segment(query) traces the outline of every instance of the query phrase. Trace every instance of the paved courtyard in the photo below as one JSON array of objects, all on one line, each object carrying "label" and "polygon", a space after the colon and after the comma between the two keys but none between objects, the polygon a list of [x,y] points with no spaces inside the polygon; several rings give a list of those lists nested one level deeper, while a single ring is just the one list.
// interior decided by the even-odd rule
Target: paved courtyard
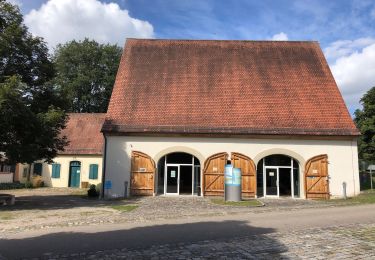
[{"label": "paved courtyard", "polygon": [[[166,197],[162,196],[150,197],[140,197],[124,200],[114,201],[92,200],[85,198],[81,195],[85,190],[61,188],[44,188],[40,189],[22,190],[4,191],[16,195],[16,205],[11,207],[4,207],[0,208],[0,238],[12,233],[41,229],[70,226],[100,225],[107,224],[133,222],[148,222],[160,219],[189,218],[204,216],[221,216],[245,213],[259,213],[269,211],[284,211],[297,210],[301,208],[330,207],[333,205],[322,202],[297,199],[261,200],[266,205],[263,207],[257,207],[229,206],[213,204],[208,198],[186,196],[178,197]],[[123,212],[112,208],[117,205],[136,205],[139,207],[134,210],[129,212]]]},{"label": "paved courtyard", "polygon": [[121,249],[70,254],[45,254],[39,259],[375,259],[375,224],[368,225],[344,226],[338,226],[322,229],[308,229],[301,231],[296,231],[280,233],[274,233],[241,237],[229,240],[206,240],[193,243],[188,243],[168,244],[130,250],[126,248]]},{"label": "paved courtyard", "polygon": [[[142,197],[116,201],[89,200],[81,196],[79,190],[64,189],[14,190],[17,197],[17,206],[0,208],[0,258],[16,259],[20,258],[29,259],[375,259],[375,204],[348,206],[339,201],[328,202],[286,199],[270,200],[260,200],[266,205],[259,207],[227,206],[214,204],[210,199],[197,197]],[[118,210],[115,206],[137,205],[136,209],[129,212]]]}]

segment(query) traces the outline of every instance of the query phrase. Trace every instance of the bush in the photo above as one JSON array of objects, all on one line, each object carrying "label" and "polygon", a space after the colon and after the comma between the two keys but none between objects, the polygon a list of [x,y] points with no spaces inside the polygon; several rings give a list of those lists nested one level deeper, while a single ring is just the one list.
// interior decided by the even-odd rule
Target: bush
[{"label": "bush", "polygon": [[31,181],[26,181],[24,185],[24,187],[29,189],[33,188],[33,185]]},{"label": "bush", "polygon": [[0,190],[4,190],[19,189],[25,188],[25,184],[17,182],[13,183],[0,183]]},{"label": "bush", "polygon": [[92,184],[87,192],[88,193],[88,197],[98,197],[99,195],[99,194],[96,189],[96,185]]}]

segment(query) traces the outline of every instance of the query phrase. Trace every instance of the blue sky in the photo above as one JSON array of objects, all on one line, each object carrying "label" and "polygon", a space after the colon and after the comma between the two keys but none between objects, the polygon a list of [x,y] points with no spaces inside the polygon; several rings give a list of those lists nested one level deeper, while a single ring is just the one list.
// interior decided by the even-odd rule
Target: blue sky
[{"label": "blue sky", "polygon": [[371,16],[371,11],[375,10],[375,1],[347,1],[343,0],[337,1],[289,1],[284,0],[260,1],[242,1],[214,0],[204,1],[200,0],[178,1],[154,0],[155,1],[138,0],[136,1],[125,1],[123,5],[133,16],[150,22],[154,25],[156,37],[165,38],[249,39],[267,39],[280,32],[286,33],[290,40],[317,40],[324,46],[336,40],[375,36],[375,21]]},{"label": "blue sky", "polygon": [[359,0],[339,0],[335,1],[319,0],[272,0],[255,1],[247,0],[124,0],[117,1],[113,0],[71,0],[12,0],[20,5],[21,10],[25,17],[25,23],[34,34],[44,37],[52,49],[56,44],[65,42],[71,39],[93,38],[101,42],[108,42],[123,45],[126,37],[155,38],[200,39],[293,40],[310,40],[319,41],[329,63],[332,71],[351,112],[359,106],[359,98],[371,87],[375,85],[375,1]]}]

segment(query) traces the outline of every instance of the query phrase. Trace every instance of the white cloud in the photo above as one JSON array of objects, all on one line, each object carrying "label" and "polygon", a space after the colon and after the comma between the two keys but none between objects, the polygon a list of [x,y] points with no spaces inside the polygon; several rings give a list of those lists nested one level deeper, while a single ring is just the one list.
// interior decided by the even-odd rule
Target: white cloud
[{"label": "white cloud", "polygon": [[123,45],[126,37],[143,38],[153,38],[153,27],[149,22],[130,17],[128,11],[120,8],[118,4],[114,3],[102,3],[97,0],[49,0],[38,9],[30,11],[25,17],[25,23],[33,34],[44,38],[50,47],[54,47],[59,43],[64,43],[71,40],[81,40],[86,37],[102,43],[109,43]]},{"label": "white cloud", "polygon": [[288,37],[286,33],[282,32],[279,33],[274,35],[273,35],[271,39],[275,41],[287,41],[288,39]]},{"label": "white cloud", "polygon": [[360,50],[365,47],[375,43],[375,39],[373,38],[360,38],[352,41],[350,40],[342,40],[336,41],[332,43],[326,48],[324,50],[325,55],[328,60],[335,60],[341,57],[349,55],[355,52]]},{"label": "white cloud", "polygon": [[[358,41],[340,41],[339,43],[335,42],[331,44],[329,48],[335,46],[339,45],[342,47],[336,49],[335,55],[339,55],[336,53],[340,53],[343,55],[336,59],[331,65],[331,70],[348,106],[351,111],[360,107],[359,102],[364,93],[368,91],[371,87],[375,86],[375,42],[370,43],[366,46],[358,50],[353,48],[356,42],[360,42]],[[342,42],[348,43],[346,45]]]}]

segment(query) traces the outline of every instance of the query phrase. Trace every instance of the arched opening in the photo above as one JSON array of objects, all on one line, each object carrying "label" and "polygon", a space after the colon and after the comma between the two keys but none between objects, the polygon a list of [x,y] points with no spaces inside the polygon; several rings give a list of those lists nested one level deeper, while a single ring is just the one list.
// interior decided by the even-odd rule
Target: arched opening
[{"label": "arched opening", "polygon": [[173,195],[200,195],[201,187],[201,180],[200,161],[194,156],[188,153],[180,152],[174,152],[164,156],[159,159],[157,169],[158,169],[157,188],[158,194]]},{"label": "arched opening", "polygon": [[278,197],[282,196],[291,197],[300,197],[300,169],[298,161],[292,157],[286,155],[278,154],[273,154],[275,155],[270,155],[263,158],[258,162],[257,169],[257,197]]}]

